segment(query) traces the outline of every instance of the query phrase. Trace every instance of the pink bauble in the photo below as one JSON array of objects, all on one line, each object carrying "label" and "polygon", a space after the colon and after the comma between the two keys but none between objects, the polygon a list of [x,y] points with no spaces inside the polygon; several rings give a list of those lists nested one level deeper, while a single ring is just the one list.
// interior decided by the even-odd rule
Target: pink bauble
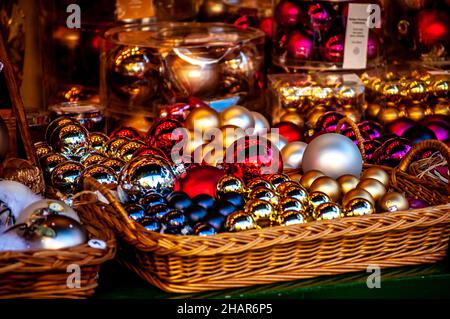
[{"label": "pink bauble", "polygon": [[299,7],[297,5],[290,1],[281,1],[277,6],[275,9],[275,18],[278,24],[279,24],[283,26],[295,26],[298,22],[300,11]]},{"label": "pink bauble", "polygon": [[303,17],[302,21],[304,26],[309,34],[312,35],[315,33],[326,33],[329,29],[333,21],[333,16],[328,10],[322,3],[312,3],[307,5],[307,9]]},{"label": "pink bauble", "polygon": [[410,209],[419,209],[424,208],[429,206],[430,205],[426,202],[422,200],[418,199],[408,198],[409,205]]},{"label": "pink bauble", "polygon": [[450,125],[445,124],[441,122],[436,121],[434,122],[427,122],[426,127],[434,132],[436,136],[439,141],[443,141],[449,139],[450,137]]},{"label": "pink bauble", "polygon": [[415,122],[407,118],[400,118],[398,119],[393,121],[387,124],[385,128],[387,133],[391,133],[400,136],[409,128],[415,125]]},{"label": "pink bauble", "polygon": [[378,42],[377,38],[373,35],[369,35],[367,47],[367,58],[370,59],[374,58],[377,56],[378,50]]},{"label": "pink bauble", "polygon": [[313,43],[311,39],[298,31],[293,31],[295,32],[290,33],[288,37],[286,46],[288,54],[290,57],[298,59],[310,59],[312,54],[313,47]]},{"label": "pink bauble", "polygon": [[334,62],[336,63],[341,62],[343,61],[344,51],[344,36],[341,34],[330,37],[321,48],[321,53],[324,59],[330,62]]}]

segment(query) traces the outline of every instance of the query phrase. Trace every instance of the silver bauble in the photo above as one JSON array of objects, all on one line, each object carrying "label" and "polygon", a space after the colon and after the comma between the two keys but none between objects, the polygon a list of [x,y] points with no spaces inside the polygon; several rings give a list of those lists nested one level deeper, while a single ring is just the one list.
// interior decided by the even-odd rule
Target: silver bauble
[{"label": "silver bauble", "polygon": [[64,194],[71,194],[75,193],[79,190],[79,186],[77,182],[79,177],[84,169],[83,165],[77,162],[73,161],[67,161],[57,165],[54,169],[51,174],[50,179],[52,186]]},{"label": "silver bauble", "polygon": [[50,145],[56,153],[60,153],[68,157],[77,156],[75,157],[82,156],[86,153],[88,149],[90,144],[89,139],[89,133],[87,129],[83,126],[79,124],[68,124],[56,128],[51,135],[50,140]]},{"label": "silver bauble", "polygon": [[254,118],[251,112],[246,108],[238,105],[234,105],[225,109],[221,112],[220,117],[221,126],[232,125],[240,128],[245,130],[254,128],[255,124]]},{"label": "silver bauble", "polygon": [[69,206],[65,203],[59,200],[49,199],[42,199],[24,208],[17,219],[16,224],[27,223],[33,220],[51,215],[63,215],[71,218],[80,223],[80,220],[77,213]]},{"label": "silver bauble", "polygon": [[85,179],[89,177],[94,179],[101,184],[111,186],[117,184],[117,176],[113,169],[106,166],[102,164],[95,164],[85,168],[81,173],[76,182],[82,189]]},{"label": "silver bauble", "polygon": [[302,161],[304,152],[307,146],[307,144],[303,142],[297,141],[296,141],[288,143],[282,150],[281,153],[283,160],[284,168],[288,168],[295,169],[301,168]]},{"label": "silver bauble", "polygon": [[268,121],[265,117],[265,116],[258,112],[251,112],[252,115],[255,123],[254,126],[254,130],[253,128],[252,134],[257,135],[263,135],[267,134],[270,128],[270,125]]}]

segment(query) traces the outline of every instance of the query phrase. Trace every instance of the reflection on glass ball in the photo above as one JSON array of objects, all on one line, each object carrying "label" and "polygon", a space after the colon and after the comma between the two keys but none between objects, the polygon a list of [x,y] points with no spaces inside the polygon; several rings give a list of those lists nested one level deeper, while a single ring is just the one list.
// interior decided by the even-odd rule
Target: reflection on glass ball
[{"label": "reflection on glass ball", "polygon": [[80,175],[84,168],[83,164],[73,161],[67,161],[57,165],[53,170],[50,178],[52,186],[60,191],[65,194],[74,194],[79,190],[79,186],[77,182]]}]

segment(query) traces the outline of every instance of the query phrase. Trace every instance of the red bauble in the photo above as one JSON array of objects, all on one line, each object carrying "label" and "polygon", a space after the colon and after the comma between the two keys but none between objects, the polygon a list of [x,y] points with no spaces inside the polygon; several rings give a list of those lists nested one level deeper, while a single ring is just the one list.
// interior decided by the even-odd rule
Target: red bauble
[{"label": "red bauble", "polygon": [[176,189],[184,192],[192,198],[200,194],[207,194],[214,197],[215,196],[216,186],[220,178],[226,175],[225,171],[221,169],[217,168],[213,166],[203,165],[205,166],[197,166],[192,168],[188,170],[184,176],[178,181]]},{"label": "red bauble", "polygon": [[340,35],[336,35],[329,38],[321,48],[321,53],[324,59],[331,62],[341,62],[343,61],[344,51],[344,37],[341,33]]},{"label": "red bauble", "polygon": [[267,18],[262,18],[260,23],[259,28],[265,33],[267,37],[272,38],[273,32],[273,18],[271,17],[265,17]]},{"label": "red bauble", "polygon": [[176,129],[182,129],[182,125],[178,120],[167,118],[165,118],[158,121],[156,121],[148,131],[146,139],[149,146],[162,150],[167,155],[171,153],[173,146],[183,139],[183,134],[173,134]]},{"label": "red bauble", "polygon": [[306,12],[303,16],[303,24],[309,34],[312,35],[315,33],[326,33],[329,29],[333,21],[333,16],[328,10],[322,3],[312,3],[308,4]]},{"label": "red bauble", "polygon": [[202,100],[198,98],[194,97],[188,97],[186,100],[186,102],[189,106],[191,111],[196,108],[203,106],[208,106],[206,107],[210,106]]},{"label": "red bauble", "polygon": [[303,129],[297,125],[291,122],[289,122],[283,121],[276,124],[272,127],[279,130],[278,133],[282,136],[287,139],[288,142],[300,141],[303,137]]},{"label": "red bauble", "polygon": [[190,110],[190,108],[189,104],[183,103],[176,103],[166,106],[162,107],[159,112],[159,117],[164,118],[169,118],[174,119],[180,121],[184,121],[186,118]]},{"label": "red bauble", "polygon": [[428,46],[440,41],[445,41],[449,37],[448,22],[449,18],[445,11],[429,10],[424,10],[419,13],[417,17],[418,25],[417,29],[419,36],[419,41],[423,44]]},{"label": "red bauble", "polygon": [[299,7],[295,4],[289,1],[281,1],[277,6],[275,9],[275,18],[278,24],[282,25],[283,26],[295,26],[298,22],[300,11]]},{"label": "red bauble", "polygon": [[283,169],[283,163],[281,154],[277,147],[268,140],[260,136],[244,136],[236,141],[228,147],[224,156],[224,166],[228,173],[233,174],[247,181],[265,174],[270,174],[281,173]]},{"label": "red bauble", "polygon": [[394,135],[400,136],[409,128],[415,125],[415,122],[407,118],[400,118],[391,122],[386,125],[386,131],[389,133],[396,134]]},{"label": "red bauble", "polygon": [[135,128],[131,127],[120,127],[116,129],[110,134],[110,138],[115,137],[124,137],[137,140],[142,140],[144,135]]},{"label": "red bauble", "polygon": [[294,31],[289,34],[286,45],[287,51],[289,56],[293,58],[300,59],[310,59],[312,54],[313,47],[313,43],[311,39],[298,31]]}]

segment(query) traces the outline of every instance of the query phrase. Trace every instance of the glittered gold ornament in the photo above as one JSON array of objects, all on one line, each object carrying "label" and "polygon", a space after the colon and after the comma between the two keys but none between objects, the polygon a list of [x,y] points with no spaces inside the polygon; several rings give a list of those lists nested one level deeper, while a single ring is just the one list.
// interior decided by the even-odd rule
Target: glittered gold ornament
[{"label": "glittered gold ornament", "polygon": [[246,108],[238,105],[233,106],[229,107],[222,111],[220,115],[220,122],[222,126],[227,125],[231,125],[242,128],[244,130],[255,127],[255,121],[250,111]]},{"label": "glittered gold ornament", "polygon": [[431,87],[431,92],[435,97],[440,98],[448,98],[450,94],[450,81],[445,79],[441,79],[434,82]]},{"label": "glittered gold ornament", "polygon": [[263,187],[269,189],[274,190],[274,189],[273,185],[269,182],[261,178],[255,178],[247,183],[247,189],[250,191],[258,187]]},{"label": "glittered gold ornament", "polygon": [[219,197],[226,193],[230,192],[234,192],[243,193],[245,189],[244,182],[239,178],[233,175],[225,175],[218,180],[216,188],[216,195]]},{"label": "glittered gold ornament", "polygon": [[278,205],[278,201],[279,201],[278,197],[276,193],[270,189],[262,187],[258,187],[258,188],[252,190],[249,196],[250,198],[254,199],[258,199],[266,201],[272,204],[273,205]]},{"label": "glittered gold ornament", "polygon": [[100,132],[93,132],[89,134],[89,139],[91,147],[92,148],[100,152],[101,152],[104,145],[109,141],[109,137],[105,134]]},{"label": "glittered gold ornament", "polygon": [[50,179],[52,186],[64,194],[73,194],[80,190],[79,186],[77,182],[79,177],[84,169],[83,165],[77,162],[73,161],[65,161],[65,162],[58,164],[53,170],[51,174]]},{"label": "glittered gold ornament", "polygon": [[386,188],[383,183],[382,183],[376,179],[372,178],[368,178],[366,179],[361,179],[357,186],[357,189],[362,189],[368,192],[372,196],[375,201],[379,200],[387,191]]},{"label": "glittered gold ornament", "polygon": [[308,207],[300,201],[294,198],[287,197],[283,197],[285,198],[280,199],[278,208],[280,212],[285,211],[292,211],[290,210],[297,211],[303,213],[307,212]]},{"label": "glittered gold ornament", "polygon": [[122,169],[125,165],[125,163],[123,160],[116,158],[108,158],[110,159],[106,159],[99,163],[103,164],[102,165],[112,169],[116,174],[118,177]]},{"label": "glittered gold ornament", "polygon": [[329,197],[329,196],[322,192],[317,191],[309,194],[309,200],[312,207],[313,211],[321,204],[331,202],[331,200]]},{"label": "glittered gold ornament", "polygon": [[350,217],[366,215],[375,213],[375,210],[373,205],[367,200],[360,198],[355,198],[351,200],[344,206],[344,208],[346,217]]},{"label": "glittered gold ornament", "polygon": [[220,124],[219,114],[215,110],[210,107],[206,106],[200,106],[200,107],[193,109],[189,114],[186,119],[185,123],[186,127],[190,130],[201,132],[205,132],[209,129],[214,128],[219,128]]},{"label": "glittered gold ornament", "polygon": [[311,93],[309,97],[309,101],[311,105],[330,105],[332,102],[333,95],[333,91],[332,89],[328,87],[323,87],[317,86],[312,88]]},{"label": "glittered gold ornament", "polygon": [[399,118],[400,118],[400,110],[395,106],[390,106],[388,105],[380,110],[377,116],[377,120],[383,124],[387,124]]},{"label": "glittered gold ornament", "polygon": [[118,136],[118,137],[111,138],[102,148],[102,153],[110,157],[114,157],[120,147],[130,141],[130,139],[123,137]]},{"label": "glittered gold ornament", "polygon": [[380,168],[376,167],[370,167],[362,172],[361,179],[366,179],[371,178],[375,179],[379,181],[388,189],[390,185],[390,177],[388,173],[384,170]]},{"label": "glittered gold ornament", "polygon": [[49,154],[42,156],[39,160],[40,165],[43,171],[44,176],[47,181],[51,180],[50,179],[50,176],[54,168],[59,164],[67,161],[68,159],[64,156],[58,153],[49,153]]},{"label": "glittered gold ornament", "polygon": [[432,109],[433,110],[433,114],[438,115],[443,115],[450,116],[450,103],[447,101],[443,101],[445,102],[440,102],[434,105]]},{"label": "glittered gold ornament", "polygon": [[355,188],[347,193],[342,199],[342,203],[344,207],[348,204],[347,203],[354,199],[363,199],[367,201],[373,206],[375,207],[375,201],[370,193],[363,189],[357,188]]},{"label": "glittered gold ornament", "polygon": [[106,159],[107,159],[104,155],[98,152],[92,152],[87,154],[81,158],[80,163],[87,167],[94,164],[98,164]]},{"label": "glittered gold ornament", "polygon": [[271,221],[276,219],[276,211],[273,205],[269,202],[264,200],[258,199],[250,199],[245,205],[245,212],[251,214],[258,225],[262,227],[266,227],[270,225]]},{"label": "glittered gold ornament", "polygon": [[409,203],[405,196],[403,194],[396,192],[389,192],[384,195],[379,201],[379,212],[392,212],[408,210],[409,208]]},{"label": "glittered gold ornament", "polygon": [[379,113],[382,108],[380,104],[376,103],[368,103],[366,110],[366,114],[371,118],[375,118],[377,117]]},{"label": "glittered gold ornament", "polygon": [[329,177],[325,176],[322,176],[318,178],[311,184],[309,191],[313,192],[317,191],[322,192],[328,195],[332,201],[336,202],[340,199],[342,194],[340,184],[335,180]]},{"label": "glittered gold ornament", "polygon": [[347,175],[343,175],[338,178],[337,181],[339,184],[343,195],[347,194],[347,193],[355,188],[360,181],[356,176],[348,174]]},{"label": "glittered gold ornament", "polygon": [[271,174],[266,177],[267,181],[270,182],[275,189],[282,183],[286,181],[289,181],[289,177],[287,175],[283,174]]},{"label": "glittered gold ornament", "polygon": [[302,116],[296,111],[286,111],[280,118],[280,122],[290,122],[295,124],[302,128],[303,126],[304,128],[304,120]]},{"label": "glittered gold ornament", "polygon": [[357,94],[354,88],[350,86],[343,85],[337,90],[336,95],[335,97],[338,104],[342,106],[347,105],[354,105],[356,104]]},{"label": "glittered gold ornament", "polygon": [[297,211],[292,210],[290,211],[283,211],[279,213],[278,223],[283,226],[288,226],[307,223],[307,220],[303,214]]},{"label": "glittered gold ornament", "polygon": [[288,181],[284,181],[277,186],[276,188],[276,192],[279,194],[285,194],[283,193],[287,190],[286,189],[292,186],[295,187],[300,187],[300,185],[299,183],[292,180],[286,180]]},{"label": "glittered gold ornament", "polygon": [[95,164],[85,168],[81,173],[77,180],[77,184],[83,187],[84,182],[87,177],[93,178],[94,179],[101,184],[108,186],[113,186],[117,184],[117,176],[113,169],[107,167],[101,164]]},{"label": "glittered gold ornament", "polygon": [[427,99],[428,95],[427,89],[425,84],[421,81],[414,80],[409,83],[404,90],[405,90],[406,100],[410,102],[415,104],[422,103]]},{"label": "glittered gold ornament", "polygon": [[300,180],[300,184],[308,190],[310,189],[310,187],[314,181],[320,177],[325,176],[322,172],[316,170],[312,170],[310,171],[309,171],[302,176]]},{"label": "glittered gold ornament", "polygon": [[128,162],[132,158],[134,153],[145,145],[142,141],[134,140],[130,140],[120,146],[114,156],[126,162]]},{"label": "glittered gold ornament", "polygon": [[287,188],[282,192],[280,192],[280,196],[283,197],[293,198],[299,200],[304,206],[308,206],[309,200],[309,196],[308,192],[303,186],[299,185],[297,186],[291,186]]},{"label": "glittered gold ornament", "polygon": [[325,203],[321,204],[314,210],[313,215],[314,219],[318,221],[325,220],[329,220],[339,218],[344,216],[342,209],[337,203],[333,203],[329,202],[330,203]]},{"label": "glittered gold ornament", "polygon": [[414,121],[420,121],[425,117],[426,113],[426,109],[421,105],[410,105],[406,107],[405,113],[406,117]]},{"label": "glittered gold ornament", "polygon": [[79,123],[76,119],[69,117],[64,117],[66,116],[62,117],[59,117],[49,123],[46,129],[45,136],[46,141],[50,144],[50,138],[56,128],[64,126],[71,124],[75,124],[73,123],[79,124]]},{"label": "glittered gold ornament", "polygon": [[234,232],[242,231],[247,230],[254,229],[258,228],[258,227],[256,223],[252,214],[242,211],[237,211],[232,213],[227,217],[227,218],[225,222],[225,228],[227,231]]},{"label": "glittered gold ornament", "polygon": [[44,157],[43,156],[53,152],[52,148],[45,142],[38,142],[34,144],[34,146],[35,152],[38,158]]}]

